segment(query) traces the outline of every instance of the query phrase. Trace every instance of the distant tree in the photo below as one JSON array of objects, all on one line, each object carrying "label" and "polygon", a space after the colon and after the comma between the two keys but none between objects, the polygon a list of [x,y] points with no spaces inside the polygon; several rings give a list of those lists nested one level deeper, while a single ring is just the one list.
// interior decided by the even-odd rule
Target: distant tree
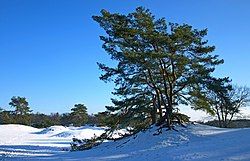
[{"label": "distant tree", "polygon": [[88,116],[88,120],[87,124],[92,125],[98,125],[98,120],[95,114],[89,114]]},{"label": "distant tree", "polygon": [[44,128],[54,125],[52,122],[50,117],[48,116],[50,115],[46,115],[41,113],[34,113],[36,114],[31,114],[31,126],[38,128]]},{"label": "distant tree", "polygon": [[61,117],[59,113],[58,112],[56,113],[51,113],[49,116],[51,121],[53,125],[61,125]]},{"label": "distant tree", "polygon": [[96,123],[97,121],[96,125],[99,126],[105,126],[112,127],[110,126],[114,125],[115,120],[114,115],[113,116],[110,112],[104,111],[106,112],[98,112],[98,113],[94,115],[96,119]]},{"label": "distant tree", "polygon": [[15,108],[15,114],[24,115],[29,114],[31,111],[29,105],[29,104],[26,99],[25,97],[18,97],[20,96],[16,97],[15,96],[11,98],[11,103],[10,101],[9,105]]},{"label": "distant tree", "polygon": [[199,92],[197,97],[192,98],[193,104],[193,108],[197,110],[201,109],[201,110],[205,111],[211,115],[217,117],[219,124],[220,127],[228,127],[228,126],[231,122],[234,116],[240,112],[240,108],[247,106],[247,105],[250,101],[250,92],[249,88],[245,87],[233,86],[230,84],[230,80],[227,78],[219,79],[213,78],[215,79],[211,79],[203,89],[203,93]]},{"label": "distant tree", "polygon": [[15,96],[11,98],[11,103],[10,101],[9,105],[15,108],[14,113],[14,118],[15,122],[21,124],[30,125],[31,121],[30,115],[31,111],[29,105],[29,104],[25,97],[18,97],[20,96],[16,97]]},{"label": "distant tree", "polygon": [[198,110],[202,110],[213,116],[216,116],[221,124],[221,115],[220,110],[225,101],[229,99],[227,95],[229,90],[233,89],[232,88],[229,78],[227,78],[219,79],[213,78],[207,82],[202,88],[202,89],[197,92],[198,91],[193,91],[193,95],[196,97],[191,98],[192,106],[193,109]]},{"label": "distant tree", "polygon": [[16,120],[14,119],[13,114],[11,111],[3,111],[1,112],[0,113],[0,124],[11,124],[15,123]]},{"label": "distant tree", "polygon": [[31,124],[33,127],[42,128],[48,127],[51,126],[58,125],[69,126],[71,124],[70,115],[67,113],[60,114],[58,113],[52,113],[48,115],[40,113],[35,113],[37,114],[31,114],[31,118],[32,118]]},{"label": "distant tree", "polygon": [[71,109],[70,118],[71,116],[71,121],[74,126],[81,126],[86,124],[88,120],[87,107],[83,104],[76,104],[75,103],[74,108]]},{"label": "distant tree", "polygon": [[242,107],[246,107],[249,105],[250,101],[250,88],[249,88],[245,86],[235,86],[237,85],[233,86],[232,90],[229,91],[228,96],[229,100],[225,100],[225,102],[223,105],[221,112],[221,118],[223,121],[224,127],[226,127],[230,124],[232,120],[235,115],[240,113]]},{"label": "distant tree", "polygon": [[0,106],[0,124],[3,124],[3,117],[2,119],[3,115],[3,111],[4,111]]},{"label": "distant tree", "polygon": [[101,10],[101,16],[93,16],[93,18],[106,32],[107,36],[99,36],[103,43],[103,47],[107,53],[111,56],[111,59],[117,61],[116,66],[110,67],[102,63],[98,63],[100,69],[104,72],[101,76],[100,79],[106,82],[111,81],[115,82],[115,91],[112,93],[117,97],[112,100],[114,106],[107,106],[107,111],[111,113],[117,120],[114,127],[121,128],[128,126],[137,125],[143,123],[146,127],[157,122],[161,125],[166,124],[169,129],[173,129],[173,120],[180,120],[177,110],[178,104],[188,104],[193,90],[198,91],[199,87],[209,78],[214,70],[216,65],[223,63],[223,60],[218,59],[218,56],[210,54],[215,50],[215,46],[209,46],[207,40],[203,40],[207,33],[207,29],[202,30],[198,30],[187,24],[180,25],[175,23],[167,23],[164,18],[156,19],[149,10],[139,7],[136,11],[127,15],[116,13],[111,13],[105,10]]},{"label": "distant tree", "polygon": [[65,126],[69,126],[71,123],[71,117],[69,113],[63,113],[61,116],[60,123],[61,121],[61,125]]}]

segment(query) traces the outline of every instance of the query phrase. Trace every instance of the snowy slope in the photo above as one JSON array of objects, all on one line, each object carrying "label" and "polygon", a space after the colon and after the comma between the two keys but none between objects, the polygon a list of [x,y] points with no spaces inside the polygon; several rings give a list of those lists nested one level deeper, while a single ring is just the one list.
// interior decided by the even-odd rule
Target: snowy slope
[{"label": "snowy slope", "polygon": [[[2,158],[0,153],[0,159],[9,160],[72,160],[76,161],[109,160],[122,160],[137,161],[141,160],[178,161],[218,161],[216,160],[230,161],[239,160],[250,161],[250,129],[222,129],[198,124],[196,125],[188,125],[188,128],[177,128],[179,132],[173,131],[169,131],[163,130],[163,134],[154,136],[153,134],[156,133],[156,127],[153,127],[147,131],[138,133],[136,136],[129,137],[115,142],[106,142],[90,150],[79,152],[70,152],[60,151],[63,149],[55,150],[56,143],[50,144],[49,139],[59,138],[58,144],[63,139],[68,139],[74,134],[83,137],[89,137],[91,134],[104,131],[101,129],[89,127],[76,128],[52,127],[48,129],[41,130],[27,127],[19,131],[22,135],[30,135],[30,138],[24,139],[20,143],[21,146],[26,145],[33,139],[38,139],[42,137],[47,138],[49,143],[47,148],[43,146],[28,148],[26,148],[31,146],[25,146],[22,148],[11,143],[12,141],[7,142],[6,140],[12,140],[6,134],[8,127],[4,127],[0,126],[1,131],[0,134],[0,152],[2,151]],[[10,125],[13,132],[18,131],[19,125],[14,128],[15,125]],[[21,149],[27,155],[22,155]],[[24,131],[32,131],[28,134]],[[10,136],[16,137],[13,133]],[[85,136],[82,132],[85,130]],[[5,146],[1,144],[5,142]],[[5,152],[9,149],[8,153]]]},{"label": "snowy slope", "polygon": [[86,126],[80,127],[75,127],[53,126],[48,128],[42,129],[33,128],[28,126],[20,125],[0,125],[0,161],[3,158],[10,158],[12,159],[16,157],[20,159],[24,157],[45,156],[51,156],[51,155],[64,153],[70,149],[70,143],[73,137],[82,138],[90,138],[94,135],[99,135],[103,133],[104,129],[102,128]]}]

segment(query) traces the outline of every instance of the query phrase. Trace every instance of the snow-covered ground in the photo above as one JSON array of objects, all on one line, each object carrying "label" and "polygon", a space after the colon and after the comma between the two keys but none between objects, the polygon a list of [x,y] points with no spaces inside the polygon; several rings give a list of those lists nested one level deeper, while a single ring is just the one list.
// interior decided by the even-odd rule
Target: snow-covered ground
[{"label": "snow-covered ground", "polygon": [[12,125],[0,125],[0,160],[25,160],[30,159],[33,157],[43,156],[47,157],[64,153],[69,151],[71,142],[73,137],[82,138],[90,138],[95,135],[99,136],[104,132],[104,128],[93,127],[87,126],[79,127],[75,127],[53,126],[48,128],[40,129],[22,125],[16,125],[10,124]]},{"label": "snow-covered ground", "polygon": [[250,129],[222,129],[198,124],[196,125],[190,125],[186,128],[178,127],[178,131],[169,131],[163,130],[163,133],[159,135],[153,135],[156,131],[156,126],[144,132],[141,132],[134,136],[130,137],[114,142],[105,142],[99,146],[87,151],[73,152],[66,151],[73,136],[74,137],[89,138],[94,135],[100,135],[104,130],[103,128],[91,127],[79,127],[81,128],[56,126],[45,129],[40,129],[19,125],[0,125],[0,160],[50,160],[85,161],[121,160],[138,161],[143,160],[176,161],[234,161],[239,160],[250,161]]}]

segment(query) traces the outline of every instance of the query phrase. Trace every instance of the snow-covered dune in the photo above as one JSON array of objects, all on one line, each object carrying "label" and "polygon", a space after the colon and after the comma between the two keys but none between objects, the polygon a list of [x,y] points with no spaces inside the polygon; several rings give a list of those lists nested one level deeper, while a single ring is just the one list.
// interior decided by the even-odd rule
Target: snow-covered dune
[{"label": "snow-covered dune", "polygon": [[[153,135],[157,132],[157,127],[153,127],[145,132],[141,132],[136,135],[113,142],[105,142],[99,146],[87,151],[75,152],[62,151],[70,141],[73,135],[85,138],[103,133],[104,128],[89,127],[60,127],[56,126],[45,129],[38,129],[17,125],[0,125],[0,160],[51,160],[85,161],[106,160],[121,160],[138,161],[143,160],[174,161],[220,161],[218,160],[229,161],[239,160],[250,161],[250,129],[222,129],[198,124],[196,125],[188,125],[188,128],[177,127],[178,131],[169,131],[163,130],[161,135]],[[43,140],[44,145],[40,145],[39,141],[34,144],[33,139]],[[20,136],[27,136],[28,138],[22,138],[21,141],[17,141]],[[54,139],[58,141],[52,142],[51,139]],[[9,131],[14,132],[8,135]],[[19,142],[19,146],[14,144]],[[13,140],[12,138],[17,138]]]},{"label": "snow-covered dune", "polygon": [[0,161],[3,157],[6,161],[6,159],[13,159],[17,157],[19,159],[27,157],[31,159],[30,157],[39,156],[51,156],[51,155],[64,153],[70,149],[70,144],[73,137],[82,138],[90,138],[94,135],[100,135],[104,132],[104,128],[91,127],[87,126],[81,127],[74,127],[54,126],[42,129],[39,129],[27,126],[21,125],[15,125],[9,124],[11,125],[0,125]]},{"label": "snow-covered dune", "polygon": [[87,126],[81,127],[74,127],[54,126],[42,129],[39,129],[27,126],[21,125],[15,125],[11,124],[9,125],[0,125],[0,145],[39,145],[37,146],[43,145],[57,147],[69,147],[69,143],[71,142],[73,137],[82,138],[91,138],[94,134],[98,136],[104,132],[104,128],[91,127]]},{"label": "snow-covered dune", "polygon": [[161,161],[217,161],[221,160],[225,161],[238,160],[250,161],[250,129],[223,129],[198,124],[196,125],[190,125],[186,128],[177,128],[179,132],[163,130],[163,133],[159,135],[154,135],[156,132],[156,126],[144,132],[140,132],[135,136],[129,137],[125,139],[114,142],[103,143],[103,144],[88,151],[71,153],[63,155],[63,158],[70,158],[73,160],[108,160],[141,161],[139,160],[154,161],[156,160]]}]

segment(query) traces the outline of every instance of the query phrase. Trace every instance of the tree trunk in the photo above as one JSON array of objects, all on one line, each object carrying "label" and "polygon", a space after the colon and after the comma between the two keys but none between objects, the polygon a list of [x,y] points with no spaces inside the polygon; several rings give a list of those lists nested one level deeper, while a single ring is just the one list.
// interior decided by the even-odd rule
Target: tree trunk
[{"label": "tree trunk", "polygon": [[155,124],[156,122],[157,109],[156,100],[156,96],[153,96],[153,107],[150,114],[151,116],[151,124]]},{"label": "tree trunk", "polygon": [[218,119],[220,128],[221,126],[222,128],[222,120],[221,120],[219,112],[218,107],[214,107],[216,108],[216,112]]}]

